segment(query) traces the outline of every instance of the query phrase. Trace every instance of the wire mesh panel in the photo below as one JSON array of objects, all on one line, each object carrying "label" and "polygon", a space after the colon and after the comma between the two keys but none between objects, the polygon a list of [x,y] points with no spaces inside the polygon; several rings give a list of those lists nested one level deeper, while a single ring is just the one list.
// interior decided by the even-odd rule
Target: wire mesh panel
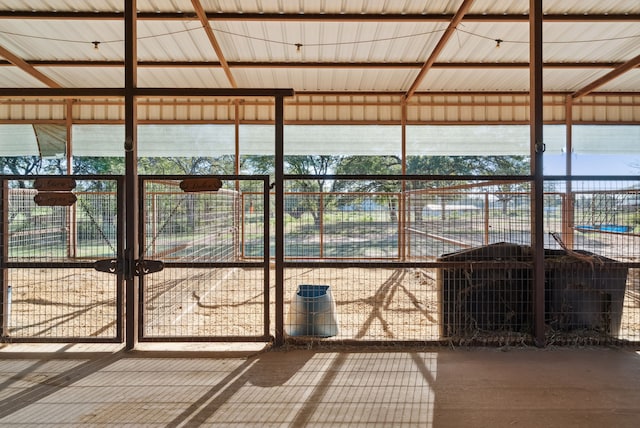
[{"label": "wire mesh panel", "polygon": [[[316,264],[313,268],[305,267],[303,262],[285,270],[285,300],[286,314],[285,329],[289,336],[325,337],[334,340],[388,341],[436,341],[440,339],[439,300],[435,270],[417,267],[407,268],[390,264],[325,267]],[[326,286],[335,305],[321,295],[315,296],[300,294],[300,286]]]},{"label": "wire mesh panel", "polygon": [[[507,335],[510,342],[529,340],[533,325],[531,253],[528,249],[526,260],[508,250],[493,254],[488,250],[473,253],[473,249],[508,241],[518,248],[525,248],[531,240],[530,194],[527,179],[473,181],[467,180],[428,180],[404,176],[406,184],[391,178],[346,178],[332,184],[332,188],[342,188],[342,192],[305,192],[300,180],[295,180],[285,198],[285,284],[286,332],[289,336],[318,337],[335,340],[390,341],[457,341],[482,336],[489,341]],[[384,192],[361,192],[366,187],[396,190]],[[482,269],[471,267],[473,262],[492,263]],[[457,252],[465,252],[465,257],[457,258]],[[304,262],[305,257],[320,260]]]},{"label": "wire mesh panel", "polygon": [[[640,194],[640,183],[634,178],[553,177],[545,180],[544,213],[544,311],[535,313],[533,267],[538,256],[531,250],[532,218],[530,186],[527,178],[435,179],[406,176],[399,178],[333,177],[332,191],[309,191],[304,179],[287,178],[283,212],[273,214],[267,176],[224,176],[220,190],[183,191],[183,177],[142,177],[141,182],[141,260],[163,260],[165,270],[141,277],[141,340],[264,340],[275,334],[269,315],[282,309],[287,336],[366,341],[451,341],[457,343],[509,343],[531,341],[535,320],[543,319],[548,343],[640,342]],[[97,259],[123,259],[117,179],[76,178],[72,203],[35,203],[41,193],[33,178],[4,180],[2,214],[2,332],[6,340],[40,341],[115,340],[121,336],[122,276],[96,272],[92,267]],[[269,264],[278,238],[269,234],[276,215],[283,215],[283,307],[275,307],[274,266]]]},{"label": "wire mesh panel", "polygon": [[[268,337],[269,272],[268,191],[266,176],[255,178],[230,176],[224,177],[220,189],[198,188],[193,191],[185,190],[190,180],[206,180],[206,177],[143,177],[141,196],[144,240],[141,244],[142,260],[156,259],[164,262],[164,270],[142,277],[141,316],[141,340],[238,340],[264,339]],[[250,189],[245,198],[242,188]],[[256,193],[255,188],[263,189],[262,193]]]},{"label": "wire mesh panel", "polygon": [[[242,260],[264,259],[265,221],[273,222],[274,218],[273,213],[273,205],[272,202],[268,210],[271,214],[269,219],[265,219],[265,195],[261,192],[242,192],[241,197],[242,217],[240,243],[240,256]],[[273,241],[275,236],[270,236],[271,246],[270,254],[274,254]],[[271,234],[273,235],[273,228],[270,226]],[[273,195],[270,195],[271,200]]]},{"label": "wire mesh panel", "polygon": [[407,256],[416,259],[434,259],[444,254],[499,242],[526,244],[531,242],[531,217],[529,184],[523,180],[507,182],[500,181],[498,186],[492,181],[474,182],[450,181],[412,181],[410,190],[406,193],[406,214]]},{"label": "wire mesh panel", "polygon": [[[118,225],[118,180],[77,177],[73,179],[63,178],[73,184],[70,189],[61,191],[55,188],[58,178],[44,177],[35,179],[31,177],[22,179],[8,179],[4,182],[3,227],[3,318],[3,334],[5,340],[32,341],[115,341],[121,338],[122,277],[96,271],[93,267],[94,262],[103,258],[117,258],[121,252],[121,231]],[[42,190],[38,180],[53,181],[53,190]]]},{"label": "wire mesh panel", "polygon": [[476,341],[495,342],[503,343],[526,340],[533,332],[534,319],[533,308],[533,272],[532,268],[533,256],[531,247],[509,243],[498,243],[473,248],[444,255],[437,260],[448,264],[438,271],[438,287],[442,301],[443,336],[450,339],[472,339]]},{"label": "wire mesh panel", "polygon": [[[285,257],[289,259],[319,258],[326,259],[398,259],[400,255],[398,238],[400,234],[398,210],[400,193],[364,192],[286,192],[285,197]],[[307,187],[300,183],[296,181],[296,186]]]},{"label": "wire mesh panel", "polygon": [[640,214],[640,183],[635,179],[594,179],[575,177],[569,180],[548,180],[547,187],[554,190],[545,197],[545,226],[547,233],[547,250],[545,258],[546,282],[546,319],[549,330],[548,340],[552,343],[584,341],[591,343],[617,341],[640,341],[640,307],[638,273],[640,250],[639,218]]},{"label": "wire mesh panel", "polygon": [[179,188],[180,182],[170,182],[150,181],[145,183],[145,203],[144,218],[145,230],[144,255],[146,259],[161,258],[167,261],[236,261],[239,255],[240,203],[239,193],[234,190],[221,189],[214,192],[186,193]]},{"label": "wire mesh panel", "polygon": [[244,267],[216,267],[198,268],[193,265],[189,267],[169,266],[161,272],[146,276],[144,284],[144,338],[208,338],[228,339],[248,337],[263,337],[265,328],[265,307],[264,270]]},{"label": "wire mesh panel", "polygon": [[91,339],[115,339],[118,334],[117,312],[117,291],[114,276],[98,272],[91,268],[70,267],[66,268],[50,268],[43,266],[38,268],[22,268],[8,269],[8,283],[10,287],[8,311],[5,328],[5,340],[73,341],[85,341]]}]

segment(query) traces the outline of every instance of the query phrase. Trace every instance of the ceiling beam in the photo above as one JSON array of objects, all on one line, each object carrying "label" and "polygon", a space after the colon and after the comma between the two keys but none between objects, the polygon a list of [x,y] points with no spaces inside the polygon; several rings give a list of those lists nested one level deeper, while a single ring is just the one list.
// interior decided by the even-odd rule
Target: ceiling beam
[{"label": "ceiling beam", "polygon": [[[206,97],[227,97],[231,98],[242,97],[290,97],[295,95],[294,89],[280,88],[197,88],[163,87],[152,88],[148,87],[132,88],[136,97],[195,97],[199,98]],[[6,88],[0,87],[0,98],[27,97],[52,98],[86,98],[119,97],[125,97],[125,88]]]},{"label": "ceiling beam", "polygon": [[[357,69],[362,68],[389,69],[413,69],[422,67],[424,62],[347,62],[313,61],[290,62],[286,61],[227,61],[227,65],[231,68],[321,68]],[[529,62],[502,62],[498,63],[480,62],[435,62],[431,68],[448,69],[529,69]],[[26,62],[35,67],[83,67],[96,68],[123,67],[125,62],[106,60],[102,61],[82,60],[32,60]],[[180,68],[218,68],[223,65],[218,61],[138,61],[138,68],[161,68],[165,67]],[[624,63],[602,62],[546,62],[543,67],[549,69],[611,69],[619,66]],[[4,60],[0,60],[0,66],[13,66],[11,62]]]},{"label": "ceiling beam", "polygon": [[453,18],[442,35],[429,57],[422,67],[413,83],[411,85],[404,97],[404,102],[408,101],[422,81],[440,54],[455,31],[459,23],[460,23],[473,2],[473,0],[464,0]]},{"label": "ceiling beam", "polygon": [[[249,12],[245,13],[231,12],[210,12],[206,13],[208,20],[233,21],[378,21],[437,22],[450,22],[455,15],[434,13],[429,14],[411,13],[407,14],[387,13],[382,14],[338,13],[269,13]],[[64,11],[37,11],[26,10],[22,11],[0,11],[0,19],[34,20],[121,20],[125,17],[123,12],[100,12],[86,11],[82,12]],[[612,14],[550,14],[544,15],[544,22],[640,22],[640,14],[614,13]],[[526,13],[520,14],[469,14],[464,17],[464,22],[520,22],[527,23],[529,19]],[[199,19],[198,15],[192,12],[138,12],[137,20],[177,21],[187,20],[191,21]]]},{"label": "ceiling beam", "polygon": [[598,88],[609,82],[630,70],[640,65],[640,55],[639,55],[619,66],[610,72],[575,92],[571,96],[572,99],[575,100],[592,92]]},{"label": "ceiling beam", "polygon": [[[357,22],[370,21],[393,21],[400,22],[404,21],[419,22],[449,22],[454,19],[455,14],[403,14],[385,13],[377,14],[371,13],[367,14],[357,13],[283,13],[213,13],[208,14],[209,20],[234,21],[246,21],[250,20],[265,21],[349,21]],[[629,22],[640,21],[640,14],[550,14],[544,16],[544,22],[610,22],[614,21]],[[470,14],[465,16],[463,21],[468,22],[519,22],[528,23],[528,14],[501,14]],[[148,19],[154,19],[150,15]]]},{"label": "ceiling beam", "polygon": [[191,0],[193,6],[210,42],[230,83],[232,88],[237,88],[237,83],[231,71],[220,46],[210,25],[206,14],[199,0]]},{"label": "ceiling beam", "polygon": [[[147,97],[153,96],[156,104],[188,102],[190,103],[199,102],[206,98],[225,98],[225,105],[231,104],[227,98],[246,97],[298,96],[327,97],[350,97],[348,98],[373,96],[394,97],[403,97],[405,91],[298,91],[278,89],[242,89],[202,88],[196,89],[188,88],[188,93],[184,93],[184,88],[150,88],[141,92],[138,97]],[[2,103],[19,105],[28,104],[57,105],[65,102],[56,100],[70,98],[78,99],[80,103],[101,105],[122,104],[124,95],[124,88],[0,88],[0,99]],[[437,97],[447,96],[458,97],[464,96],[479,97],[529,97],[529,91],[431,91],[423,93],[417,91],[414,96]],[[640,92],[592,92],[585,97],[640,97]],[[563,101],[556,101],[557,106],[565,106],[564,98],[572,94],[561,91],[547,91],[543,93],[547,97],[562,97]],[[589,105],[601,105],[607,101],[597,102],[580,100],[578,104]],[[632,100],[622,104],[618,101],[614,101],[615,106],[626,105],[635,105]],[[45,119],[40,122],[62,122],[54,120],[49,120]],[[141,98],[139,104],[150,103]],[[10,121],[0,119],[1,123],[10,123]],[[426,104],[434,104],[431,100]],[[163,99],[168,96],[169,100]],[[418,101],[416,105],[422,104]],[[232,96],[230,91],[234,91]]]},{"label": "ceiling beam", "polygon": [[[504,96],[508,97],[519,96],[529,96],[529,91],[497,91],[442,91],[416,92],[415,96],[453,96],[457,97],[462,96]],[[388,91],[384,92],[376,91],[295,91],[296,96],[347,96],[351,97],[360,96],[403,96],[405,92],[399,91]],[[640,96],[640,92],[592,92],[590,96]],[[564,91],[545,91],[544,96],[557,96],[565,98],[571,94]],[[564,100],[560,102],[564,105]]]},{"label": "ceiling beam", "polygon": [[0,45],[0,56],[4,57],[8,61],[12,64],[33,77],[48,86],[52,88],[60,88],[61,85],[38,70],[23,59],[18,56],[4,47]]}]

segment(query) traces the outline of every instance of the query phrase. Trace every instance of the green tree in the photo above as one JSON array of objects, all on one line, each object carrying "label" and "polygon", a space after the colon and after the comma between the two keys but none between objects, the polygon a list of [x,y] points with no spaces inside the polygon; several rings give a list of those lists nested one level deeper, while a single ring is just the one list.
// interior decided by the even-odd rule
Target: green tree
[{"label": "green tree", "polygon": [[75,175],[123,175],[125,167],[124,162],[124,158],[120,157],[73,157],[73,170]]},{"label": "green tree", "polygon": [[[521,156],[412,156],[407,159],[407,174],[426,175],[441,175],[452,176],[451,180],[442,180],[430,182],[407,182],[407,190],[417,190],[426,188],[447,187],[456,184],[454,175],[476,175],[480,181],[483,175],[525,175],[529,173],[529,162],[527,157]],[[502,193],[498,196],[503,205],[503,209],[506,211],[508,204],[513,198],[512,192],[520,185],[504,184],[501,188]],[[422,220],[422,212],[427,200],[423,198],[418,198],[412,205],[416,220]],[[440,198],[440,203],[445,204],[444,198]],[[441,210],[443,217],[445,214],[445,209]]]},{"label": "green tree", "polygon": [[320,198],[315,196],[318,192],[335,191],[335,180],[328,180],[323,176],[334,174],[342,156],[319,155],[317,156],[289,156],[285,157],[285,172],[289,174],[300,175],[313,175],[318,177],[314,179],[309,179],[293,180],[287,184],[287,189],[293,192],[313,195],[305,195],[297,198],[289,197],[290,202],[285,204],[285,211],[294,218],[298,218],[305,212],[309,212],[312,216],[316,225],[320,225],[320,212],[332,202],[333,198],[329,197],[323,197],[321,207]]},{"label": "green tree", "polygon": [[[74,175],[123,175],[125,167],[124,164],[124,158],[120,157],[73,157],[73,167]],[[85,190],[96,191],[115,191],[116,185],[115,181],[103,180],[91,180],[80,184]]]},{"label": "green tree", "polygon": [[138,164],[139,172],[143,174],[190,175],[203,175],[230,174],[234,174],[234,156],[230,155],[216,157],[170,157],[166,158],[158,157],[154,157],[140,158]]},{"label": "green tree", "polygon": [[[361,175],[396,175],[402,173],[401,164],[401,159],[396,156],[349,156],[342,159],[337,168],[338,174]],[[399,192],[401,189],[399,180],[372,180],[363,179],[359,180],[341,180],[335,183],[335,190],[340,191],[369,192],[377,192],[382,193]],[[397,221],[397,198],[392,196],[382,195],[377,195],[374,199],[375,202],[387,206],[389,213],[390,221]],[[352,204],[354,201],[350,197],[346,203]]]},{"label": "green tree", "polygon": [[[38,156],[17,156],[15,157],[0,157],[0,161],[2,164],[2,169],[0,173],[8,175],[19,176],[50,174],[58,175],[63,174],[67,167],[64,164],[64,159],[55,158],[51,159]],[[22,180],[17,180],[14,185],[20,188],[26,188],[26,182]]]},{"label": "green tree", "polygon": [[[489,156],[482,159],[478,166],[478,173],[502,175],[525,175],[529,173],[529,165],[528,158],[521,156]],[[508,213],[508,207],[510,203],[515,197],[515,192],[528,190],[529,186],[528,182],[514,184],[514,183],[497,185],[500,191],[496,193],[496,197],[502,205],[503,214],[506,216]]]},{"label": "green tree", "polygon": [[20,176],[21,175],[32,175],[41,173],[43,165],[42,157],[36,156],[20,156],[18,157],[0,157],[0,161],[3,165],[2,172],[3,174]]}]

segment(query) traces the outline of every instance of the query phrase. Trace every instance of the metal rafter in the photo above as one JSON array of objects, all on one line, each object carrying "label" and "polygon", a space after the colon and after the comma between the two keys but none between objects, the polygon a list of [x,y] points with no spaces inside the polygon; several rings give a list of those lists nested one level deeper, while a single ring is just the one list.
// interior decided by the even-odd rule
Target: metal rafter
[{"label": "metal rafter", "polygon": [[574,100],[586,95],[630,70],[639,66],[640,64],[640,54],[632,59],[621,65],[620,65],[610,72],[581,89],[573,93],[571,96]]},{"label": "metal rafter", "polygon": [[[450,22],[453,18],[454,14],[424,14],[418,13],[410,14],[394,14],[326,13],[271,13],[249,12],[242,13],[234,12],[211,12],[206,14],[208,20],[233,21],[348,21],[361,22],[365,21],[406,22]],[[104,12],[84,11],[80,12],[66,11],[38,11],[25,10],[21,11],[0,11],[0,19],[35,20],[124,20],[124,12]],[[544,15],[544,22],[640,22],[640,14],[619,14],[550,14]],[[464,22],[520,22],[525,23],[529,21],[529,15],[525,14],[469,14],[464,17]],[[191,12],[138,12],[137,20],[171,21],[198,20],[198,16]]]},{"label": "metal rafter", "polygon": [[[299,62],[277,61],[228,61],[227,65],[231,68],[364,68],[391,69],[409,69],[422,67],[425,63],[419,62],[366,62],[304,61]],[[450,69],[529,69],[529,62],[503,62],[499,63],[487,62],[435,62],[431,68]],[[124,67],[124,61],[101,60],[97,61],[85,60],[33,60],[26,62],[35,67]],[[164,67],[181,68],[210,68],[223,66],[219,61],[139,61],[137,64],[138,68],[160,68]],[[551,69],[602,69],[615,68],[625,63],[601,62],[548,62],[544,64],[544,68]],[[9,61],[0,60],[0,67],[12,65]]]},{"label": "metal rafter", "polygon": [[[20,57],[2,46],[0,46],[0,56],[4,57],[12,64],[46,85],[51,88],[62,88],[62,86],[54,80],[38,70],[30,64]],[[69,149],[69,144],[70,140],[69,135],[69,124],[67,127],[67,152]],[[37,145],[41,155],[41,143],[39,138],[37,138],[37,131],[36,134]],[[71,163],[68,161],[68,168],[70,168]],[[67,114],[69,113],[70,109],[67,109]]]},{"label": "metal rafter", "polygon": [[235,79],[225,58],[221,48],[209,23],[206,13],[199,0],[191,0],[193,6],[199,19],[216,54],[232,87],[237,89],[237,84]]},{"label": "metal rafter", "polygon": [[4,57],[11,63],[19,68],[23,71],[40,81],[46,85],[53,88],[60,88],[61,85],[49,77],[42,73],[23,59],[17,55],[0,45],[0,56]]},{"label": "metal rafter", "polygon": [[[343,21],[362,22],[366,21],[425,22],[448,22],[454,19],[456,15],[448,14],[381,14],[339,13],[335,14],[313,13],[294,14],[266,13],[212,13],[208,15],[210,20],[239,21],[255,20],[261,21]],[[625,22],[635,22],[640,21],[640,14],[574,14],[551,14],[544,17],[545,22],[610,22],[614,21]],[[464,22],[518,22],[527,23],[529,19],[529,14],[471,14],[464,17]],[[154,19],[153,14],[149,14],[148,19]]]},{"label": "metal rafter", "polygon": [[427,60],[419,72],[416,78],[408,90],[404,97],[405,103],[414,94],[417,88],[433,65],[441,52],[452,35],[453,35],[456,28],[463,18],[473,2],[473,0],[464,0],[445,31],[441,37]]}]

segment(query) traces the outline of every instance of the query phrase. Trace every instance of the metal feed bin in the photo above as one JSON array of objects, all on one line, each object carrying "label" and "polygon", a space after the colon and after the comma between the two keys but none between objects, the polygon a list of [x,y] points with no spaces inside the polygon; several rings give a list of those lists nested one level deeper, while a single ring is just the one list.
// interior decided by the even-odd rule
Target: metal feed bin
[{"label": "metal feed bin", "polygon": [[[441,298],[441,311],[444,336],[465,336],[479,331],[515,331],[523,333],[531,332],[533,323],[533,292],[532,247],[508,243],[498,243],[443,255],[437,260],[441,262],[457,262],[457,266],[438,269],[438,285]],[[551,329],[565,332],[585,330],[616,336],[620,330],[628,270],[626,265],[605,257],[585,251],[545,249],[544,260],[545,282],[545,322]]]},{"label": "metal feed bin", "polygon": [[616,336],[620,329],[628,270],[626,266],[606,257],[579,250],[573,252],[584,258],[578,258],[562,250],[545,250],[545,277],[547,322],[552,328],[563,331],[582,330],[593,330]]},{"label": "metal feed bin", "polygon": [[293,336],[303,336],[330,337],[338,334],[338,326],[336,305],[331,292],[331,287],[327,285],[308,285],[299,285],[298,289],[291,302],[287,322],[285,328],[288,335]]}]

